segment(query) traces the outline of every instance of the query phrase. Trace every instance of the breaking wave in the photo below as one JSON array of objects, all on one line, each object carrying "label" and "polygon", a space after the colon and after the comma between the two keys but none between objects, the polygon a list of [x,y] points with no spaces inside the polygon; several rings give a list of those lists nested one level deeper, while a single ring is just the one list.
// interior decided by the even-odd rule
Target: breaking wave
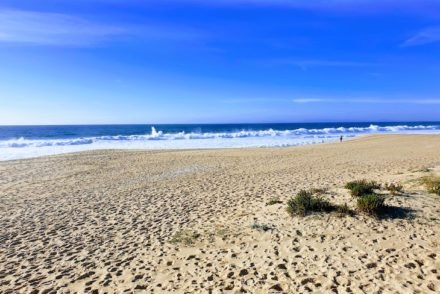
[{"label": "breaking wave", "polygon": [[138,135],[121,135],[66,139],[47,139],[41,140],[20,138],[11,140],[0,141],[0,148],[50,147],[74,146],[83,145],[90,145],[102,143],[121,142],[165,141],[186,140],[204,140],[213,139],[217,142],[222,139],[266,138],[275,138],[279,139],[286,138],[306,139],[309,138],[320,139],[331,138],[343,135],[351,137],[365,134],[384,133],[395,133],[440,132],[440,125],[427,125],[409,126],[405,125],[393,126],[385,126],[371,125],[368,127],[343,127],[333,128],[311,129],[301,128],[289,130],[276,130],[272,129],[262,130],[245,130],[230,132],[207,132],[203,133],[191,132],[187,133],[183,132],[171,133],[165,133],[152,127],[150,134]]}]

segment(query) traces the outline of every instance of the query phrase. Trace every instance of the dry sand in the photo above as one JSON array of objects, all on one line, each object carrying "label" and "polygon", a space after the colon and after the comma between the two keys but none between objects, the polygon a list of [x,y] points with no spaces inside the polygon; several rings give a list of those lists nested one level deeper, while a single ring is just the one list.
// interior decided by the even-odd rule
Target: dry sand
[{"label": "dry sand", "polygon": [[[0,163],[0,293],[122,293],[300,293],[305,292],[328,293],[432,293],[440,291],[440,197],[427,193],[415,180],[429,173],[440,174],[440,136],[432,135],[368,136],[347,142],[281,149],[204,150],[192,151],[95,151]],[[387,203],[395,207],[393,216],[378,220],[361,214],[351,217],[339,217],[333,214],[318,214],[305,217],[290,217],[285,210],[287,200],[302,188],[329,188],[328,198],[335,203],[347,203],[354,208],[355,202],[343,187],[346,181],[363,178],[403,184],[406,191],[403,195],[388,197]],[[251,227],[255,223],[268,225],[272,230],[262,231]],[[277,196],[284,203],[267,206],[266,201]]]}]

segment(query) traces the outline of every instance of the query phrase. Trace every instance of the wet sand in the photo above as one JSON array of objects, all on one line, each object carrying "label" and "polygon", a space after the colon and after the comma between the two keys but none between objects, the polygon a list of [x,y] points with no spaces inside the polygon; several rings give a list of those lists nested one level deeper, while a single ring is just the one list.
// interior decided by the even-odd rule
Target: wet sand
[{"label": "wet sand", "polygon": [[[440,291],[440,197],[427,193],[417,180],[428,174],[440,174],[440,135],[388,135],[365,137],[344,142],[280,149],[199,150],[185,151],[95,151],[5,162],[0,162],[0,293],[7,293],[189,293],[337,293],[434,293]],[[301,189],[329,188],[325,196],[334,203],[346,203],[354,209],[355,201],[343,187],[347,181],[364,178],[378,181],[400,183],[405,187],[405,194],[387,197],[386,203],[393,208],[393,214],[380,220],[361,214],[343,217],[332,214],[317,214],[304,217],[290,217],[285,210],[287,200]],[[274,196],[284,203],[265,205]],[[256,228],[267,227],[267,232]]]}]

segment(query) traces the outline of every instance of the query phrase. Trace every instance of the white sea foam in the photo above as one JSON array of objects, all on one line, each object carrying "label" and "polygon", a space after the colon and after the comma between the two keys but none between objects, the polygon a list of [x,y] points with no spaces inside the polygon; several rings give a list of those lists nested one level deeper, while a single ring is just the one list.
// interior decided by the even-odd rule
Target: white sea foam
[{"label": "white sea foam", "polygon": [[167,133],[152,127],[151,133],[142,135],[121,135],[66,139],[31,140],[24,138],[0,141],[0,160],[8,160],[87,150],[106,149],[188,149],[266,147],[284,147],[333,141],[338,139],[341,134],[347,137],[352,137],[365,134],[380,133],[440,133],[440,125],[429,125],[409,126],[405,125],[395,126],[383,126],[371,125],[367,127],[363,127],[308,129],[302,128],[290,130],[244,130],[232,132],[211,132],[199,133],[195,132],[187,133],[183,132]]}]

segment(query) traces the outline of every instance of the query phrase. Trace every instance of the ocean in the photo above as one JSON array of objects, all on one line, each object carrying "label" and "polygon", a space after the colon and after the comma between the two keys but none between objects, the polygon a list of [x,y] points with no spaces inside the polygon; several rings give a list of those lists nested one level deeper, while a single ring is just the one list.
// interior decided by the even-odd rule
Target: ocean
[{"label": "ocean", "polygon": [[377,122],[373,123],[291,123],[269,124],[195,124],[165,125],[97,125],[33,126],[0,126],[0,160],[10,160],[88,150],[109,149],[198,149],[221,148],[270,147],[286,147],[335,141],[341,136],[347,139],[368,134],[402,134],[407,133],[440,134],[440,122],[406,122],[384,123]]}]

